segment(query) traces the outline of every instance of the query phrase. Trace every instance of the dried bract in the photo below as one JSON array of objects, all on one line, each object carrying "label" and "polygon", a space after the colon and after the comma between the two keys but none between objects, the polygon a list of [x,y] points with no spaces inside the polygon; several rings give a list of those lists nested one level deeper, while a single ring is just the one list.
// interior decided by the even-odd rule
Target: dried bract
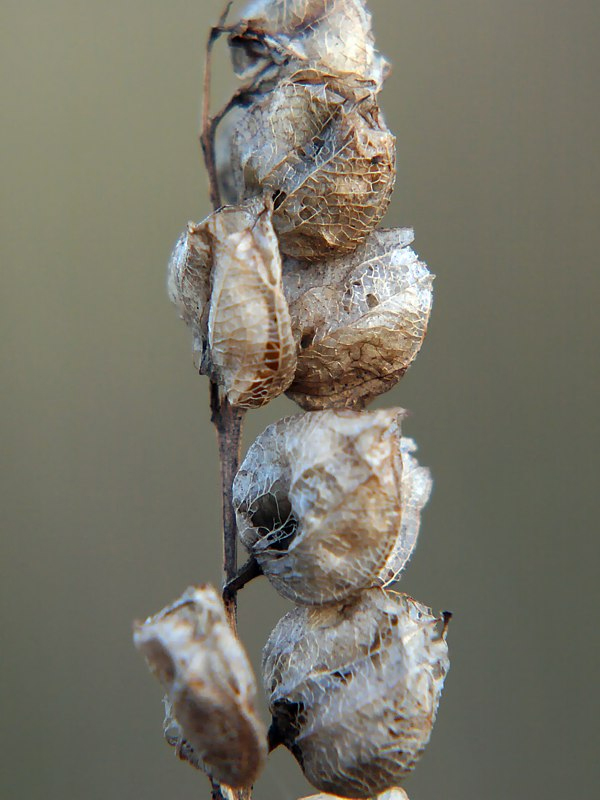
[{"label": "dried bract", "polygon": [[[416,543],[420,509],[426,500],[430,486],[429,470],[419,467],[411,455],[415,443],[400,437],[401,408],[370,412],[334,411],[314,412],[284,419],[268,427],[251,446],[233,484],[233,499],[240,539],[261,565],[263,571],[278,592],[298,603],[310,605],[335,602],[366,588],[393,580],[409,558]],[[411,476],[416,472],[427,486],[418,499],[413,496],[417,483]],[[407,478],[403,479],[403,460],[407,457]]]},{"label": "dried bract", "polygon": [[283,295],[279,247],[272,223],[272,207],[261,200],[254,200],[241,207],[225,207],[197,225],[190,225],[177,244],[170,261],[168,281],[170,296],[193,331],[196,350],[201,352],[200,370],[224,387],[230,403],[235,406],[250,408],[263,405],[283,392],[290,384],[294,375],[296,358],[287,303]]},{"label": "dried bract", "polygon": [[310,76],[299,74],[279,84],[272,91],[254,97],[255,102],[237,113],[236,123],[228,128],[230,139],[219,144],[221,150],[220,161],[230,163],[220,182],[236,191],[231,200],[236,203],[266,192],[274,198],[274,224],[283,253],[307,260],[316,260],[353,251],[379,223],[388,207],[395,179],[395,139],[385,124],[381,113],[372,95],[358,103],[351,102],[325,84],[311,82]]},{"label": "dried bract", "polygon": [[176,746],[179,757],[206,771],[216,779],[234,787],[248,786],[254,782],[266,759],[266,733],[256,711],[256,687],[253,673],[244,650],[228,624],[222,602],[211,586],[202,586],[195,588],[191,587],[173,604],[134,628],[134,641],[167,693],[165,731],[166,740]]},{"label": "dried bract", "polygon": [[[382,793],[371,799],[372,800],[409,800],[408,796],[402,788],[399,787],[395,787]],[[324,794],[322,793],[317,795],[313,795],[300,799],[303,800],[340,800],[338,795]]]},{"label": "dried bract", "polygon": [[289,302],[293,334],[298,350],[297,372],[287,394],[305,409],[320,409],[330,407],[360,407],[393,386],[404,374],[418,353],[426,333],[432,302],[432,274],[409,246],[414,237],[411,229],[376,230],[352,255],[313,265],[308,269],[300,262],[289,259],[284,263],[284,289]]},{"label": "dried bract", "polygon": [[389,64],[375,49],[371,26],[371,16],[366,9],[363,0],[251,0],[242,10],[233,25],[229,41],[235,71],[242,77],[255,77],[270,64],[279,65],[291,59],[317,65],[320,69],[341,76],[355,77],[370,84],[378,91],[389,71]]},{"label": "dried bract", "polygon": [[308,780],[321,791],[351,798],[370,798],[397,785],[411,770],[429,740],[449,662],[445,635],[446,625],[427,608],[407,596],[373,588],[362,594],[351,604],[312,608],[297,607],[280,620],[269,639],[263,653],[263,677],[273,717],[270,739],[284,743],[298,760]]}]

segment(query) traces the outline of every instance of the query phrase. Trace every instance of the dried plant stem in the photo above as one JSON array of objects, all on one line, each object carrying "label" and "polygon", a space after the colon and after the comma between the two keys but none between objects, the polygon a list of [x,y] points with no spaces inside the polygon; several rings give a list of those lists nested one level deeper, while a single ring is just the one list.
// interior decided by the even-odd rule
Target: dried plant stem
[{"label": "dried plant stem", "polygon": [[[225,583],[230,584],[237,574],[237,533],[235,513],[232,502],[232,484],[240,463],[242,433],[245,411],[230,405],[225,396],[220,394],[218,385],[211,381],[210,388],[211,419],[216,429],[218,444],[220,465],[222,500],[223,537],[223,564]],[[213,800],[251,800],[251,789],[225,789],[217,781],[211,780]],[[223,596],[227,617],[233,631],[237,633],[237,611],[236,588],[231,586]]]},{"label": "dried plant stem", "polygon": [[[222,501],[223,533],[223,562],[225,583],[230,585],[237,574],[237,531],[235,513],[232,502],[232,484],[240,463],[242,430],[245,411],[231,405],[215,383],[211,383],[211,401],[212,421],[216,428],[220,462]],[[225,608],[232,628],[236,631],[236,586],[232,585],[224,594]]]}]

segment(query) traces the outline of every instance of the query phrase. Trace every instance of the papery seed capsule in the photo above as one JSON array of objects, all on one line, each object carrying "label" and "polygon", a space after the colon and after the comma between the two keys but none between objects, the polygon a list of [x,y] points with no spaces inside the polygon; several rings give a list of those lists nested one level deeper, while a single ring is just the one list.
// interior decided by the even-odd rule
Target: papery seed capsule
[{"label": "papery seed capsule", "polygon": [[311,63],[326,71],[342,76],[352,76],[371,83],[376,90],[380,88],[389,71],[389,64],[375,49],[371,26],[371,16],[362,0],[253,0],[242,9],[232,27],[233,31],[229,39],[235,72],[245,78],[255,76],[270,62],[279,64],[291,58],[304,63]]},{"label": "papery seed capsule", "polygon": [[241,407],[259,407],[285,391],[293,379],[296,362],[295,346],[292,338],[288,307],[282,291],[281,260],[277,239],[272,226],[272,207],[257,199],[239,207],[225,207],[197,225],[190,225],[177,244],[170,261],[168,283],[170,296],[193,331],[196,351],[202,353],[200,369],[224,387],[231,405]]},{"label": "papery seed capsule", "polygon": [[307,779],[319,790],[350,798],[369,798],[395,786],[411,771],[430,738],[445,677],[449,667],[447,645],[445,639],[446,621],[433,616],[429,609],[405,595],[373,588],[363,593],[351,604],[310,608],[297,607],[282,618],[270,636],[263,653],[263,677],[273,718],[273,724],[269,735],[273,745],[279,741],[289,748],[300,764]]},{"label": "papery seed capsule", "polygon": [[[408,796],[402,788],[398,787],[395,787],[374,797],[370,800],[409,800]],[[319,793],[320,794],[302,798],[300,800],[340,800],[339,796],[335,795]]]},{"label": "papery seed capsule", "polygon": [[134,626],[134,642],[167,692],[166,707],[165,735],[170,744],[176,746],[179,757],[206,771],[216,779],[234,787],[248,786],[255,780],[266,760],[266,733],[256,711],[256,687],[253,673],[244,650],[228,624],[222,602],[214,589],[206,585],[188,588],[179,600],[152,617]]},{"label": "papery seed capsule", "polygon": [[381,113],[372,95],[359,103],[348,101],[323,83],[314,84],[297,75],[268,92],[254,97],[254,101],[239,113],[231,132],[231,142],[219,145],[230,153],[230,176],[226,182],[237,191],[234,202],[267,192],[274,198],[274,222],[282,253],[307,260],[317,260],[353,251],[378,224],[388,207],[395,179],[395,139],[385,124]]},{"label": "papery seed capsule", "polygon": [[303,263],[289,259],[284,262],[284,288],[289,304],[294,338],[298,349],[297,372],[287,394],[306,410],[332,407],[360,407],[393,386],[403,375],[418,353],[426,333],[432,302],[432,274],[409,246],[414,237],[411,229],[376,230],[352,255],[312,265],[308,270]]},{"label": "papery seed capsule", "polygon": [[[240,538],[278,592],[295,602],[308,605],[336,602],[365,588],[383,584],[395,579],[415,547],[422,507],[428,498],[431,482],[428,469],[419,467],[412,455],[415,443],[400,436],[401,408],[370,412],[330,411],[309,413],[284,419],[268,427],[251,446],[233,484],[233,500]],[[407,478],[403,473],[403,462],[407,461]]]}]

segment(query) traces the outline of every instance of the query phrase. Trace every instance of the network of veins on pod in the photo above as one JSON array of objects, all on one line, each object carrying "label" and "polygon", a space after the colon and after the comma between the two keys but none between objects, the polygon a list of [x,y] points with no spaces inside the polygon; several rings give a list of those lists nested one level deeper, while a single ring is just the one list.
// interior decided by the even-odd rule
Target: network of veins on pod
[{"label": "network of veins on pod", "polygon": [[[235,10],[230,3],[210,35],[207,51],[202,140],[214,211],[206,220],[189,224],[175,245],[168,268],[168,294],[191,331],[196,368],[209,378],[211,405],[221,460],[225,584],[221,593],[209,585],[190,586],[176,602],[134,627],[134,641],[164,689],[164,736],[179,757],[208,776],[215,800],[248,798],[271,749],[286,746],[319,794],[309,800],[329,797],[407,799],[401,785],[429,741],[449,663],[446,639],[448,619],[391,587],[401,578],[418,540],[421,514],[433,486],[429,470],[417,463],[415,441],[402,435],[403,409],[366,410],[367,404],[399,381],[421,349],[431,309],[433,276],[411,247],[412,230],[380,227],[395,181],[395,138],[386,125],[378,97],[390,65],[375,48],[370,15],[363,0],[254,0]],[[263,651],[262,680],[272,721],[268,728],[262,720],[256,679],[236,631],[236,592],[259,574],[294,605],[272,631]],[[269,426],[240,458],[241,429],[245,411],[263,406],[285,392],[303,411]],[[209,98],[211,50],[221,36],[226,38],[238,84],[225,108],[211,116]],[[240,568],[237,563],[237,540],[249,556]]]}]

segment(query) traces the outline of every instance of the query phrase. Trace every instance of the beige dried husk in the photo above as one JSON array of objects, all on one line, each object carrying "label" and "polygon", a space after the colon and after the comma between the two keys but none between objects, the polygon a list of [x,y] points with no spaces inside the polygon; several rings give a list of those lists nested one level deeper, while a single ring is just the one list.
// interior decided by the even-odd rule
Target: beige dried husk
[{"label": "beige dried husk", "polygon": [[272,205],[256,199],[240,207],[225,207],[198,224],[190,224],[175,246],[168,268],[168,287],[170,298],[178,308],[181,316],[192,329],[200,370],[224,387],[229,401],[234,406],[249,408],[262,406],[286,390],[293,379],[296,363],[295,347],[292,336],[288,307],[282,290],[281,257],[272,222]]},{"label": "beige dried husk", "polygon": [[252,669],[242,646],[230,628],[222,602],[213,587],[205,585],[187,589],[180,599],[143,623],[136,623],[134,627],[134,643],[145,657],[151,670],[160,681],[167,694],[166,705],[165,735],[169,743],[176,746],[179,757],[208,772],[212,777],[235,788],[252,785],[266,761],[266,732],[256,710],[256,684]]},{"label": "beige dried husk", "polygon": [[344,77],[361,80],[379,90],[389,72],[389,64],[375,49],[371,26],[371,16],[362,0],[255,0],[247,3],[228,27],[232,32],[229,39],[234,69],[240,77],[253,78],[270,67],[276,68],[292,60],[316,65],[320,70]]},{"label": "beige dried husk", "polygon": [[310,605],[336,602],[369,587],[386,584],[396,579],[413,552],[418,534],[421,510],[429,497],[431,482],[429,470],[420,466],[413,455],[415,443],[400,436],[400,420],[404,412],[397,408],[369,412],[335,411],[313,412],[284,419],[268,427],[251,446],[233,483],[233,500],[240,538],[277,591],[297,603]]},{"label": "beige dried husk", "polygon": [[284,290],[289,303],[293,334],[297,347],[297,371],[287,395],[307,410],[335,407],[361,407],[393,386],[404,374],[418,353],[426,333],[432,304],[432,274],[409,246],[414,237],[411,229],[376,230],[352,255],[312,265],[309,269],[301,262],[288,258],[284,263]]},{"label": "beige dried husk", "polygon": [[[409,800],[408,796],[403,788],[395,787],[370,799],[372,800]],[[301,800],[339,800],[339,796],[335,795],[321,793],[319,794],[299,799]]]},{"label": "beige dried husk", "polygon": [[297,607],[282,618],[270,636],[263,653],[263,677],[273,718],[270,738],[286,745],[298,760],[307,779],[319,790],[348,798],[370,798],[395,786],[409,773],[429,740],[449,663],[444,624],[429,609],[405,595],[373,588],[362,594],[351,604],[310,608]]},{"label": "beige dried husk", "polygon": [[238,203],[250,197],[267,193],[273,197],[275,210],[273,221],[283,253],[305,260],[316,260],[352,252],[379,223],[388,207],[395,179],[395,142],[372,95],[358,102],[348,100],[324,82],[322,76],[303,72],[294,74],[266,93],[253,95],[251,104],[242,109],[234,109],[235,121],[224,128],[218,142],[222,186],[234,192],[230,202]]}]

